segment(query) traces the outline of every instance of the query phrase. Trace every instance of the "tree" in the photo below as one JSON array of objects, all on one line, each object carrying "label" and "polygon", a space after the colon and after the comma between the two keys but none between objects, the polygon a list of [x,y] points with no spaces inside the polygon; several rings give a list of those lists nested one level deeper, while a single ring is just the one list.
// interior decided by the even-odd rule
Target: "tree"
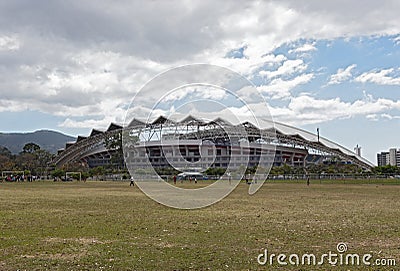
[{"label": "tree", "polygon": [[292,167],[287,164],[285,164],[281,166],[283,174],[284,175],[284,179],[286,179],[288,175],[290,175],[292,172]]},{"label": "tree", "polygon": [[61,169],[57,169],[51,172],[51,176],[55,178],[63,178],[61,177],[65,176],[65,171]]},{"label": "tree", "polygon": [[122,146],[122,133],[121,131],[117,133],[112,135],[105,138],[104,146],[110,151],[111,157],[111,164],[119,169],[124,167],[123,149]]},{"label": "tree", "polygon": [[396,167],[398,166],[384,165],[386,166],[378,166],[373,168],[372,171],[373,172],[380,175],[383,174],[399,174],[400,172],[400,168]]},{"label": "tree", "polygon": [[278,166],[273,166],[271,169],[270,174],[273,175],[283,175],[284,171],[283,173],[282,167]]},{"label": "tree", "polygon": [[53,158],[53,156],[49,151],[39,149],[34,152],[34,155],[37,161],[37,170],[40,175],[44,176],[47,168],[48,168],[49,164]]},{"label": "tree", "polygon": [[205,172],[206,175],[213,176],[221,176],[225,173],[226,169],[224,168],[217,167],[215,168],[208,168]]},{"label": "tree", "polygon": [[11,151],[6,148],[7,147],[0,146],[0,169],[3,170],[13,170],[15,166],[14,157],[11,152]]},{"label": "tree", "polygon": [[252,166],[254,167],[250,167],[246,168],[245,174],[247,175],[251,175],[255,174],[256,170],[257,170],[257,166]]},{"label": "tree", "polygon": [[170,176],[176,175],[180,173],[181,172],[177,170],[171,166],[169,167],[162,167],[164,168],[155,167],[154,169],[158,175],[172,175]]},{"label": "tree", "polygon": [[0,155],[10,158],[12,158],[13,155],[12,155],[11,151],[7,148],[3,146],[0,146]]},{"label": "tree", "polygon": [[88,172],[82,172],[81,175],[82,180],[85,181],[90,177],[90,173]]},{"label": "tree", "polygon": [[95,176],[96,176],[96,180],[98,180],[98,177],[101,176],[105,175],[106,171],[104,167],[100,166],[93,168],[89,171],[90,175]]},{"label": "tree", "polygon": [[45,175],[47,168],[53,157],[53,155],[47,151],[40,149],[39,145],[32,143],[28,143],[24,145],[23,150],[16,158],[16,163],[21,171],[26,169],[30,170],[32,174],[37,175],[41,175],[41,176]]},{"label": "tree", "polygon": [[16,165],[13,159],[5,155],[0,155],[0,170],[4,171],[5,170],[14,170]]},{"label": "tree", "polygon": [[21,154],[16,157],[15,161],[17,166],[19,170],[29,170],[32,174],[36,174],[37,173],[36,170],[38,167],[38,162],[34,154],[32,153],[26,153],[22,152]]},{"label": "tree", "polygon": [[22,152],[25,153],[31,153],[31,154],[36,152],[36,151],[40,150],[40,146],[34,143],[28,143],[24,145]]}]

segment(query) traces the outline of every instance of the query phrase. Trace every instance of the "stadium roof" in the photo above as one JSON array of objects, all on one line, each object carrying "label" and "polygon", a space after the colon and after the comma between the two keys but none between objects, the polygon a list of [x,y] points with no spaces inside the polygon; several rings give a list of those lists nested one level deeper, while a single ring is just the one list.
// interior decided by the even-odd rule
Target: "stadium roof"
[{"label": "stadium roof", "polygon": [[111,123],[108,129],[107,128],[108,133],[110,131],[119,130],[123,128],[123,126],[118,125],[114,123]]},{"label": "stadium roof", "polygon": [[128,124],[128,126],[126,127],[130,128],[141,127],[145,125],[145,122],[139,120],[135,118]]},{"label": "stadium roof", "polygon": [[93,129],[92,130],[89,136],[90,137],[91,137],[95,136],[99,134],[103,134],[103,132],[99,130]]}]

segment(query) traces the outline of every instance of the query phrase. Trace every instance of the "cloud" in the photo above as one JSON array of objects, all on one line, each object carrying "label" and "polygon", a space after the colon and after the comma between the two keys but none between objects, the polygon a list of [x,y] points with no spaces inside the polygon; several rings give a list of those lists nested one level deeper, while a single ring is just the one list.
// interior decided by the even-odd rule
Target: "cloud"
[{"label": "cloud", "polygon": [[260,75],[269,79],[271,79],[277,77],[283,76],[283,77],[302,72],[306,70],[307,66],[302,59],[297,59],[293,60],[286,60],[277,70],[273,71],[263,70],[259,72],[259,76]]},{"label": "cloud", "polygon": [[369,120],[374,121],[378,121],[379,119],[378,115],[376,114],[369,114],[365,116],[367,117],[366,118]]},{"label": "cloud", "polygon": [[378,121],[383,119],[384,120],[391,120],[400,119],[400,116],[396,115],[386,114],[388,113],[384,113],[380,114],[370,114],[366,116],[366,118],[372,121]]},{"label": "cloud", "polygon": [[[274,99],[288,99],[296,86],[310,82],[314,75],[307,70],[307,66],[302,59],[288,60],[284,53],[272,53],[281,45],[300,40],[334,39],[340,37],[380,35],[397,35],[400,31],[397,12],[400,8],[400,1],[364,1],[361,6],[358,1],[337,1],[333,3],[314,1],[301,2],[292,0],[274,1],[250,1],[239,5],[233,2],[197,1],[120,1],[117,6],[113,1],[38,1],[20,0],[0,3],[0,111],[16,112],[30,109],[65,117],[65,125],[74,125],[75,118],[86,116],[90,119],[94,116],[108,120],[109,115],[115,117],[123,110],[140,87],[158,73],[172,67],[189,63],[211,63],[225,66],[239,72],[249,78],[256,79],[259,74],[270,81],[261,83],[259,89]],[[293,49],[294,54],[315,51],[314,43],[307,43]],[[398,79],[381,73],[382,80],[397,85]],[[227,58],[227,53],[242,47],[239,58]],[[371,82],[378,80],[371,77],[361,75],[360,80]],[[89,127],[93,122],[85,122]]]},{"label": "cloud", "polygon": [[63,122],[59,124],[59,127],[76,128],[86,128],[90,127],[94,129],[103,130],[107,129],[108,125],[112,122],[114,122],[114,120],[110,118],[105,118],[98,120],[92,119],[88,119],[79,121],[68,118],[63,121]]},{"label": "cloud", "polygon": [[388,114],[386,113],[384,113],[380,115],[380,117],[386,119],[391,120],[396,119],[400,119],[400,116]]},{"label": "cloud", "polygon": [[191,86],[187,86],[176,89],[170,91],[164,96],[158,98],[164,102],[171,102],[180,100],[184,101],[201,100],[221,100],[227,97],[227,94],[225,90],[220,88],[208,85],[204,85],[200,84],[200,85]]},{"label": "cloud", "polygon": [[307,43],[301,46],[294,49],[289,50],[289,53],[307,53],[312,51],[316,51],[318,49],[315,47],[315,43],[311,44]]},{"label": "cloud", "polygon": [[[216,65],[218,65],[229,68],[245,76],[249,77],[253,77],[255,72],[256,72],[264,67],[273,67],[280,64],[287,59],[284,55],[280,54],[277,55],[270,53],[254,57],[232,58],[221,58],[213,56],[209,58],[206,62]],[[244,50],[245,55],[246,50]]]},{"label": "cloud", "polygon": [[400,68],[397,69],[391,68],[387,69],[383,69],[379,71],[374,71],[366,72],[355,78],[355,81],[363,83],[368,83],[366,82],[382,85],[400,85]]},{"label": "cloud", "polygon": [[400,110],[400,101],[395,101],[388,99],[378,98],[380,99],[373,99],[369,94],[361,100],[357,100],[353,102],[345,102],[338,98],[325,100],[306,95],[297,97],[293,97],[287,107],[270,107],[271,114],[277,121],[295,125],[297,126],[307,124],[311,124],[325,122],[337,119],[351,118],[357,116],[366,116],[366,118],[372,120],[376,119],[378,114],[386,112],[390,110]]},{"label": "cloud", "polygon": [[16,36],[11,36],[3,35],[5,36],[0,36],[0,51],[15,51],[19,49],[20,47],[20,42]]},{"label": "cloud", "polygon": [[350,65],[346,68],[345,69],[341,68],[338,69],[336,74],[331,75],[330,79],[329,80],[328,85],[337,84],[339,84],[352,78],[352,70],[358,65],[354,64],[351,64],[353,65]]},{"label": "cloud", "polygon": [[397,45],[400,45],[400,36],[396,36],[398,37],[393,38],[393,42]]},{"label": "cloud", "polygon": [[307,74],[302,74],[292,79],[288,80],[284,80],[280,78],[275,79],[270,82],[270,83],[271,84],[258,86],[257,89],[268,96],[272,99],[286,99],[290,97],[291,97],[291,90],[300,85],[308,83],[314,76],[312,73],[305,73]]},{"label": "cloud", "polygon": [[124,104],[128,104],[140,87],[153,76],[165,69],[163,65],[149,60],[145,60],[131,56],[124,56],[118,53],[110,52],[102,52],[84,51],[73,55],[68,54],[60,58],[59,65],[52,63],[45,65],[21,65],[14,68],[15,75],[13,81],[7,80],[11,76],[8,70],[0,75],[1,81],[2,96],[0,100],[9,102],[8,109],[13,111],[30,109],[61,116],[74,116],[107,114],[119,108],[104,107],[105,102],[112,101],[113,106],[120,106]]},{"label": "cloud", "polygon": [[284,123],[298,127],[303,125],[321,123],[327,122],[339,119],[347,119],[362,116],[371,121],[376,121],[382,118],[389,120],[400,118],[400,117],[386,113],[392,111],[400,111],[400,101],[381,98],[376,99],[366,93],[363,98],[352,102],[348,102],[344,101],[339,98],[327,99],[321,99],[313,97],[309,95],[303,95],[296,97],[292,97],[287,105],[277,107],[269,105],[268,108],[264,102],[258,101],[237,107],[228,106],[219,112],[211,112],[203,116],[209,119],[214,119],[216,114],[234,123],[246,120],[256,121],[271,120],[271,116],[275,121]]}]

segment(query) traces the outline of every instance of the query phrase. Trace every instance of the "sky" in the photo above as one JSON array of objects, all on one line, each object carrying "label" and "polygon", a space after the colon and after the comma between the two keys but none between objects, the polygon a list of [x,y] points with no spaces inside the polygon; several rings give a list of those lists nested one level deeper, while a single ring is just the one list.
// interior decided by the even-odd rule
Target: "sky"
[{"label": "sky", "polygon": [[290,0],[272,1],[220,1],[43,1],[0,1],[0,132],[25,132],[43,129],[57,130],[70,135],[88,135],[92,128],[105,130],[111,122],[123,123],[127,107],[138,90],[156,75],[178,66],[194,63],[205,63],[223,66],[237,72],[252,82],[268,103],[269,111],[275,120],[315,133],[318,127],[321,135],[351,149],[358,144],[362,147],[362,155],[376,164],[376,153],[394,147],[400,148],[398,137],[400,130],[400,21],[398,16],[400,1],[356,1],[352,0],[324,1],[313,0],[303,1]]}]

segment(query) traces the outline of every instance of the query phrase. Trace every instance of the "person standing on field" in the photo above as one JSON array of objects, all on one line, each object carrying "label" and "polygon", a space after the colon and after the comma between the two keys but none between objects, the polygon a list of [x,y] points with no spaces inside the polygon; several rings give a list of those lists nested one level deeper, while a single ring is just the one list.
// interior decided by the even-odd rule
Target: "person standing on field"
[{"label": "person standing on field", "polygon": [[134,179],[135,178],[131,177],[130,186],[134,186]]}]

